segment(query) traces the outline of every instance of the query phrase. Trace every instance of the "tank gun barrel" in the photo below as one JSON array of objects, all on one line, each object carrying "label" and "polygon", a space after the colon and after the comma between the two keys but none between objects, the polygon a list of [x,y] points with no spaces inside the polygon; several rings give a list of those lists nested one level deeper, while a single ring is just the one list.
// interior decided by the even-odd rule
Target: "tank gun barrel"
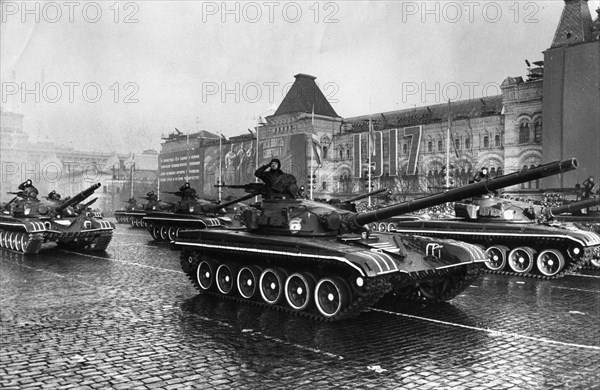
[{"label": "tank gun barrel", "polygon": [[356,202],[356,201],[364,199],[370,196],[376,195],[387,191],[387,188],[383,188],[378,190],[377,190],[360,195],[357,196],[349,199],[345,201],[345,203],[349,203]]},{"label": "tank gun barrel", "polygon": [[353,216],[354,221],[357,226],[362,226],[366,224],[387,219],[391,217],[413,212],[429,207],[455,201],[461,200],[469,197],[480,196],[499,189],[566,172],[577,168],[578,164],[576,158],[553,162],[534,168],[513,173],[471,184],[458,188],[405,202],[364,213],[357,214]]},{"label": "tank gun barrel", "polygon": [[553,207],[549,210],[551,215],[554,216],[558,215],[562,213],[579,211],[585,208],[594,207],[600,205],[600,197],[597,197],[576,202],[560,206]]},{"label": "tank gun barrel", "polygon": [[101,185],[100,183],[96,183],[85,190],[79,193],[71,198],[66,200],[56,207],[56,212],[60,212],[68,207],[77,205],[78,204],[93,194],[95,190],[99,188]]}]

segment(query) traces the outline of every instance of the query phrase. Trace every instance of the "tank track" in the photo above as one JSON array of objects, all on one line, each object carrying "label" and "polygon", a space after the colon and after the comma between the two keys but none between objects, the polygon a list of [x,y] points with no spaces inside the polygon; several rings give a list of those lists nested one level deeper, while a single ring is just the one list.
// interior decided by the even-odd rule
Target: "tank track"
[{"label": "tank track", "polygon": [[73,241],[65,242],[57,241],[57,245],[60,247],[66,247],[72,249],[86,251],[105,251],[112,239],[113,234],[113,230],[105,230],[99,232],[92,237],[80,237],[77,241]]},{"label": "tank track", "polygon": [[[420,276],[419,273],[406,275],[402,279],[398,281],[398,285],[406,285],[408,281],[414,284],[412,287],[396,289],[394,293],[397,298],[411,301],[427,303],[438,303],[445,302],[455,297],[465,290],[471,283],[478,279],[484,267],[478,263],[476,264],[470,264],[457,268],[440,270],[436,270],[433,276]],[[443,276],[454,276],[451,280],[452,285],[443,292],[442,295],[435,297],[427,297],[423,293],[418,285],[419,282],[430,281],[437,281],[441,280]],[[462,270],[466,269],[466,273],[458,274]]]},{"label": "tank track", "polygon": [[[357,296],[338,314],[332,318],[323,317],[314,309],[310,311],[298,311],[280,304],[274,305],[270,305],[256,299],[246,299],[236,296],[223,295],[216,291],[206,290],[201,289],[196,278],[196,270],[201,260],[198,256],[187,250],[182,250],[180,258],[180,262],[184,272],[196,288],[200,293],[244,304],[267,308],[297,316],[325,322],[331,322],[348,319],[356,317],[361,313],[374,304],[391,291],[392,287],[392,277],[367,278],[364,285],[361,290],[361,294]],[[191,254],[194,258],[193,263],[189,264],[188,259]],[[330,264],[336,264],[332,260]]]},{"label": "tank track", "polygon": [[31,254],[38,253],[41,248],[44,241],[44,237],[43,233],[31,233],[0,230],[0,247],[10,250],[26,254]]},{"label": "tank track", "polygon": [[490,274],[495,274],[515,276],[524,277],[547,280],[554,280],[572,274],[579,269],[597,269],[592,264],[591,260],[596,256],[599,248],[584,248],[584,254],[579,258],[574,260],[572,259],[568,262],[560,272],[554,275],[550,276],[534,273],[519,273],[512,271],[495,271],[484,267],[484,272]]}]

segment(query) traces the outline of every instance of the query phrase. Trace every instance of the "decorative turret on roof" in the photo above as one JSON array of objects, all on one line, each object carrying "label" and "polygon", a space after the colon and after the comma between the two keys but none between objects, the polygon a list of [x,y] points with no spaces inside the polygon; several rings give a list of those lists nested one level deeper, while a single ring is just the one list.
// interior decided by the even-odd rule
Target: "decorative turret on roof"
[{"label": "decorative turret on roof", "polygon": [[298,74],[294,76],[296,80],[284,98],[274,115],[275,116],[284,114],[301,112],[306,113],[314,113],[316,115],[320,115],[334,117],[339,117],[319,88],[315,81],[316,77],[305,74]]},{"label": "decorative turret on roof", "polygon": [[588,0],[565,0],[565,4],[558,27],[555,34],[551,48],[587,42],[592,41],[592,18],[588,4]]}]

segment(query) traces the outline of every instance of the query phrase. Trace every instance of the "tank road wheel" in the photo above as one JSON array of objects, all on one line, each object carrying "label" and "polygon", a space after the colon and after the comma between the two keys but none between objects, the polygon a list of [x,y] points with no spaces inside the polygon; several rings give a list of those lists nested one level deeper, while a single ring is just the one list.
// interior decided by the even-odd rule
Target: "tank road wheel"
[{"label": "tank road wheel", "polygon": [[14,249],[13,246],[13,237],[14,233],[12,232],[10,232],[5,240],[7,242],[9,250],[10,249]]},{"label": "tank road wheel", "polygon": [[3,238],[4,240],[4,234],[6,234],[2,231],[0,231],[0,247],[4,247]]},{"label": "tank road wheel", "polygon": [[258,282],[261,274],[260,268],[253,266],[244,267],[238,272],[237,277],[237,288],[241,296],[246,299],[250,299],[254,297],[257,291]]},{"label": "tank road wheel", "polygon": [[287,275],[284,270],[277,268],[266,268],[261,274],[259,281],[259,289],[261,296],[266,303],[273,305],[278,303],[284,295],[284,283],[287,277]]},{"label": "tank road wheel", "polygon": [[538,270],[544,275],[547,276],[553,276],[560,272],[564,267],[565,263],[564,256],[557,250],[551,249],[549,250],[545,250],[538,254],[536,266],[537,265]]},{"label": "tank road wheel", "polygon": [[387,224],[383,222],[382,222],[377,225],[377,231],[382,232],[386,232],[387,228]]},{"label": "tank road wheel", "polygon": [[151,232],[152,236],[156,241],[160,241],[161,240],[160,233],[160,226],[153,226]]},{"label": "tank road wheel", "polygon": [[179,228],[171,227],[169,227],[168,232],[168,237],[169,241],[174,241],[177,239],[177,235],[179,231]]},{"label": "tank road wheel", "polygon": [[160,237],[162,241],[167,241],[168,237],[168,227],[166,226],[161,226],[160,229]]},{"label": "tank road wheel", "polygon": [[530,272],[533,267],[534,263],[535,255],[535,251],[528,247],[519,247],[514,249],[509,253],[508,258],[508,262],[511,269],[515,272],[521,274],[526,274]]},{"label": "tank road wheel", "polygon": [[397,226],[396,223],[392,223],[394,222],[387,224],[387,230],[388,232],[392,232],[396,230]]},{"label": "tank road wheel", "polygon": [[199,285],[202,290],[209,290],[213,285],[215,278],[216,265],[214,262],[207,260],[201,261],[196,271],[197,281]]},{"label": "tank road wheel", "polygon": [[316,282],[316,280],[312,274],[305,272],[301,273],[294,273],[287,278],[284,289],[287,303],[295,310],[305,310],[311,302],[311,296],[313,293]]},{"label": "tank road wheel", "polygon": [[335,317],[337,315],[347,306],[350,300],[350,294],[347,285],[340,278],[334,277],[325,277],[318,282],[315,288],[314,296],[315,304],[318,310],[324,317],[329,318]]},{"label": "tank road wheel", "polygon": [[493,271],[500,271],[505,267],[507,259],[508,248],[504,246],[491,246],[484,252],[487,256],[488,260],[485,262],[485,266],[489,269]]},{"label": "tank road wheel", "polygon": [[235,275],[237,274],[237,267],[230,263],[226,263],[219,265],[215,273],[216,277],[216,285],[218,290],[224,295],[230,295],[235,293],[236,281]]}]

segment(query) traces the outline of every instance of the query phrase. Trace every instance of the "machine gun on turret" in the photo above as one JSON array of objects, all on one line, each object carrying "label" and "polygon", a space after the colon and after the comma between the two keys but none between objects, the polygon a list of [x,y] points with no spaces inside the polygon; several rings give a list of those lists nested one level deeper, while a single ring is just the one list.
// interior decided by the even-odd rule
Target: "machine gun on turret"
[{"label": "machine gun on turret", "polygon": [[72,207],[77,205],[90,196],[94,193],[96,189],[98,189],[101,185],[100,183],[96,183],[85,190],[70,198],[65,200],[56,207],[55,212],[59,213],[69,207]]}]

